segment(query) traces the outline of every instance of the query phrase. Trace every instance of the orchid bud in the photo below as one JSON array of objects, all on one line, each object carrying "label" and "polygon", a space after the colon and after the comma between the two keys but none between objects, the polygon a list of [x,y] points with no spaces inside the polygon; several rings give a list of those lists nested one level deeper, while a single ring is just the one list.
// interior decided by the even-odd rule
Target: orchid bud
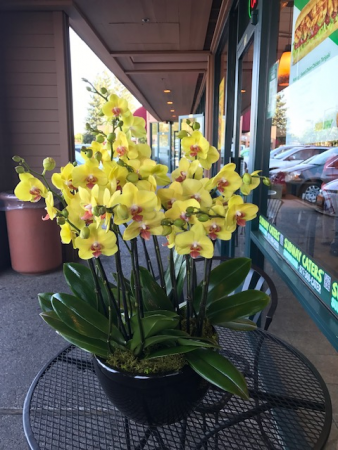
[{"label": "orchid bud", "polygon": [[105,87],[101,87],[100,91],[101,91],[102,94],[106,94],[107,93],[107,89]]},{"label": "orchid bud", "polygon": [[243,176],[243,183],[247,185],[250,185],[252,181],[251,175],[249,173],[245,173]]},{"label": "orchid bud", "polygon": [[194,210],[195,208],[191,206],[187,208],[186,211],[189,215],[190,214],[194,213]]},{"label": "orchid bud", "polygon": [[171,221],[168,219],[164,219],[161,221],[161,225],[164,226],[169,226],[171,225]]},{"label": "orchid bud", "polygon": [[25,161],[21,158],[22,157],[16,155],[17,156],[13,156],[12,159],[14,161],[18,163],[23,162]]},{"label": "orchid bud", "polygon": [[122,128],[122,127],[124,123],[121,119],[118,123],[118,127],[121,128]]},{"label": "orchid bud", "polygon": [[66,219],[69,215],[69,213],[67,209],[65,208],[61,213]]},{"label": "orchid bud", "polygon": [[167,235],[171,234],[172,230],[172,227],[171,226],[165,225],[164,227],[163,225],[162,231],[162,235],[165,236],[169,236]]},{"label": "orchid bud", "polygon": [[92,88],[89,86],[86,87],[87,91],[92,92]]},{"label": "orchid bud", "polygon": [[48,157],[43,160],[43,166],[44,170],[49,171],[55,170],[54,169],[56,165],[56,161],[53,158],[49,157]]},{"label": "orchid bud", "polygon": [[96,141],[99,143],[103,143],[105,141],[105,137],[101,134],[100,134],[96,136]]},{"label": "orchid bud", "polygon": [[266,177],[264,177],[263,180],[264,185],[268,186],[269,187],[271,186],[271,182],[270,179],[269,179]]},{"label": "orchid bud", "polygon": [[114,133],[109,133],[107,137],[107,141],[112,142],[116,139],[116,134]]},{"label": "orchid bud", "polygon": [[89,148],[85,150],[82,151],[86,154],[86,155],[89,159],[90,158],[93,156],[93,153],[91,149]]},{"label": "orchid bud", "polygon": [[134,172],[133,173],[129,173],[126,178],[128,182],[135,183],[140,180],[139,179],[138,175]]},{"label": "orchid bud", "polygon": [[90,229],[88,227],[84,227],[84,229],[83,227],[80,233],[80,237],[83,239],[88,239],[90,235]]},{"label": "orchid bud", "polygon": [[57,224],[60,226],[65,225],[66,221],[64,217],[60,216],[59,215],[56,219]]},{"label": "orchid bud", "polygon": [[181,228],[185,225],[186,222],[182,219],[176,219],[173,223],[174,226]]},{"label": "orchid bud", "polygon": [[25,171],[24,167],[20,166],[16,166],[15,169],[16,173],[21,174],[21,173],[25,173]]},{"label": "orchid bud", "polygon": [[123,205],[118,205],[117,208],[117,213],[121,218],[125,220],[126,219],[129,217],[129,210],[127,206]]},{"label": "orchid bud", "polygon": [[82,81],[87,82],[89,81],[85,78],[82,78]]},{"label": "orchid bud", "polygon": [[183,139],[183,138],[188,136],[188,132],[184,130],[181,130],[178,134],[177,132],[177,136],[179,139]]},{"label": "orchid bud", "polygon": [[99,215],[100,217],[100,210],[99,206],[94,206],[92,209],[92,211],[93,215],[98,217]]},{"label": "orchid bud", "polygon": [[191,122],[190,119],[186,119],[186,122],[189,126]]},{"label": "orchid bud", "polygon": [[94,158],[99,162],[103,161],[102,160],[102,153],[98,151],[96,153],[95,151]]},{"label": "orchid bud", "polygon": [[198,213],[197,218],[200,222],[206,222],[210,219],[209,218],[208,214],[199,214]]},{"label": "orchid bud", "polygon": [[106,212],[106,208],[104,206],[100,206],[99,209],[99,216],[103,216]]},{"label": "orchid bud", "polygon": [[199,130],[200,128],[200,124],[198,122],[194,122],[192,126],[193,130]]}]

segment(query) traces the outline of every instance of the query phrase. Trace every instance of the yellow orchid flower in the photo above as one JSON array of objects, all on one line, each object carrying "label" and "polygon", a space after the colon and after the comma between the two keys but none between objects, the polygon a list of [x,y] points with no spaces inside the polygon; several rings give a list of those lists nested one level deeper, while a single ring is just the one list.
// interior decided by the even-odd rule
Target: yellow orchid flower
[{"label": "yellow orchid flower", "polygon": [[73,193],[77,190],[77,187],[73,185],[73,171],[74,167],[72,163],[68,163],[65,167],[61,167],[60,173],[53,173],[51,180],[54,186],[58,188],[63,194],[68,204],[72,197],[73,197]]},{"label": "yellow orchid flower", "polygon": [[42,197],[46,197],[48,191],[42,182],[29,173],[19,173],[20,182],[16,187],[14,191],[15,196],[20,200],[25,201],[29,201],[33,203],[38,202]]},{"label": "yellow orchid flower", "polygon": [[207,152],[206,158],[199,158],[199,162],[202,167],[207,170],[208,170],[211,168],[212,164],[218,161],[220,156],[218,151],[215,147],[211,146],[210,146]]},{"label": "yellow orchid flower", "polygon": [[252,190],[259,186],[260,182],[260,177],[259,179],[258,175],[261,171],[262,170],[253,171],[251,175],[248,174],[244,174],[243,179],[243,183],[240,189],[241,193],[244,195],[249,195]]},{"label": "yellow orchid flower", "polygon": [[227,227],[230,231],[236,228],[236,225],[241,226],[245,226],[247,221],[254,219],[257,216],[258,208],[256,205],[249,203],[245,203],[242,197],[238,195],[233,195],[228,203],[228,209],[226,219],[226,223]]},{"label": "yellow orchid flower", "polygon": [[192,162],[185,158],[181,158],[179,162],[179,167],[173,171],[171,175],[172,181],[182,182],[188,178],[193,178],[199,180],[201,180],[203,176],[203,169],[200,165],[199,161],[197,160],[192,161]]},{"label": "yellow orchid flower", "polygon": [[51,191],[49,191],[46,196],[45,199],[47,215],[42,219],[45,220],[52,220],[57,216],[55,215],[59,212],[57,208],[54,207],[54,199],[53,195]]},{"label": "yellow orchid flower", "polygon": [[186,158],[190,159],[190,160],[198,158],[199,159],[206,159],[207,155],[210,145],[208,141],[204,138],[201,132],[196,130],[197,131],[193,131],[191,135],[183,138],[181,141],[181,146]]},{"label": "yellow orchid flower", "polygon": [[144,144],[138,143],[140,144],[136,144],[135,148],[138,154],[137,158],[141,161],[147,160],[147,159],[151,158],[151,148],[148,144]]},{"label": "yellow orchid flower", "polygon": [[116,94],[111,94],[107,103],[105,103],[102,107],[102,111],[105,116],[110,117],[117,117],[126,113],[128,109],[128,104],[126,100],[117,96]]},{"label": "yellow orchid flower", "polygon": [[90,201],[90,197],[89,195],[87,201],[83,200],[84,194],[81,199],[79,192],[74,195],[72,199],[66,208],[68,212],[68,219],[76,228],[81,229],[86,225],[93,223],[94,219],[92,211],[92,206]]},{"label": "yellow orchid flower", "polygon": [[97,258],[101,255],[110,256],[114,254],[118,251],[118,247],[116,244],[116,238],[115,234],[111,231],[106,232],[101,228],[97,229],[95,225],[91,224],[88,228],[90,233],[89,237],[85,239],[80,236],[75,239],[75,245],[79,252],[79,258],[86,260],[90,259],[94,257]]},{"label": "yellow orchid flower", "polygon": [[61,230],[60,231],[61,242],[64,244],[69,244],[71,241],[73,244],[73,248],[75,248],[75,244],[74,243],[77,236],[77,235],[68,222],[64,223],[66,224],[60,226]]},{"label": "yellow orchid flower", "polygon": [[242,179],[236,171],[235,173],[236,165],[233,163],[229,163],[223,167],[215,177],[210,180],[209,187],[216,188],[225,196],[230,193],[234,193],[235,191],[239,189],[242,184]]},{"label": "yellow orchid flower", "polygon": [[[106,188],[104,192],[103,199],[103,204],[106,208],[110,209],[114,207],[115,205],[119,204],[119,199],[121,194],[121,190],[116,190],[112,195],[108,188]],[[105,223],[106,230],[107,232],[110,228],[111,219],[113,214],[113,213],[107,210],[106,209],[105,219]]]},{"label": "yellow orchid flower", "polygon": [[142,178],[146,178],[151,175],[155,177],[157,184],[161,186],[169,184],[171,180],[170,179],[167,175],[168,167],[164,165],[160,164],[158,164],[154,161],[150,159],[145,159],[139,169],[139,172]]},{"label": "yellow orchid flower", "polygon": [[183,200],[182,194],[183,190],[180,182],[173,182],[168,188],[160,189],[156,192],[165,210],[169,210],[172,206],[177,200]]},{"label": "yellow orchid flower", "polygon": [[154,218],[150,219],[145,219],[141,221],[137,222],[133,222],[128,226],[124,232],[123,237],[124,240],[130,240],[140,235],[144,240],[150,240],[151,235],[162,235],[163,229],[161,222],[164,218],[164,214],[162,212],[158,212]]},{"label": "yellow orchid flower", "polygon": [[124,117],[124,121],[123,126],[122,128],[124,133],[130,133],[133,137],[140,138],[146,136],[145,121],[143,118],[131,115],[127,116],[129,117]]},{"label": "yellow orchid flower", "polygon": [[103,162],[103,170],[105,174],[106,174],[111,185],[111,190],[122,190],[123,186],[127,183],[127,177],[129,173],[126,167],[120,166],[114,161]]},{"label": "yellow orchid flower", "polygon": [[209,212],[209,216],[222,216],[220,217],[211,217],[209,221],[202,223],[206,233],[213,242],[218,239],[225,240],[230,240],[232,235],[231,231],[228,230],[225,222],[226,212],[223,206],[219,205],[216,205],[211,208]]},{"label": "yellow orchid flower", "polygon": [[126,159],[124,158],[136,159],[138,155],[135,144],[127,138],[127,137],[124,132],[119,132],[118,136],[113,145],[114,153],[114,157],[119,158]]},{"label": "yellow orchid flower", "polygon": [[121,196],[119,198],[119,203],[127,208],[127,216],[123,217],[120,213],[121,208],[116,208],[116,213],[114,217],[115,223],[119,225],[124,223],[132,219],[135,221],[141,221],[145,219],[150,219],[155,217],[158,206],[158,202],[156,194],[153,192],[142,191],[138,190],[136,186],[132,183],[127,183],[123,188]]},{"label": "yellow orchid flower", "polygon": [[175,239],[175,248],[178,254],[184,255],[189,254],[192,258],[196,258],[201,256],[208,259],[212,258],[214,251],[214,247],[212,241],[207,237],[203,226],[199,223],[197,223],[188,231],[178,234]]},{"label": "yellow orchid flower", "polygon": [[101,186],[106,186],[108,180],[106,175],[104,171],[99,168],[99,163],[94,159],[90,159],[80,166],[74,167],[73,172],[73,181],[74,185],[84,187],[91,189],[97,184]]},{"label": "yellow orchid flower", "polygon": [[165,217],[172,220],[173,221],[180,219],[184,221],[185,223],[189,223],[191,224],[195,222],[195,216],[193,215],[187,215],[187,208],[192,207],[199,209],[200,209],[200,204],[194,199],[190,199],[192,200],[188,200],[182,201],[178,200],[173,203],[172,208],[165,212]]},{"label": "yellow orchid flower", "polygon": [[183,191],[182,194],[184,200],[191,199],[191,198],[197,200],[201,208],[209,208],[212,204],[212,199],[208,191],[206,190],[202,181],[193,179],[186,179],[181,183]]}]

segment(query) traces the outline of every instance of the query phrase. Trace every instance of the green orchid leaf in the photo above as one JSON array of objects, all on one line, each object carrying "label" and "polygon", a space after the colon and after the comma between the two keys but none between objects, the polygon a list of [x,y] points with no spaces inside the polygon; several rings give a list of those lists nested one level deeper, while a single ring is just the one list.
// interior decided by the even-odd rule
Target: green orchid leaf
[{"label": "green orchid leaf", "polygon": [[190,339],[178,338],[178,343],[183,346],[187,346],[202,347],[206,348],[209,347],[217,347],[217,344],[215,344],[209,341],[209,342],[205,340],[198,340],[195,338],[191,337]]},{"label": "green orchid leaf", "polygon": [[[144,332],[144,339],[154,336],[167,329],[172,329],[178,326],[179,322],[179,316],[173,317],[168,317],[164,315],[158,314],[154,314],[152,315],[141,319],[142,323],[142,327]],[[133,316],[131,320],[132,328],[133,326],[134,333],[130,347],[133,352],[142,342],[140,330],[138,323],[137,317]]]},{"label": "green orchid leaf", "polygon": [[66,281],[68,285],[76,297],[84,301],[90,305],[94,308],[96,308],[96,304],[95,285],[91,271],[88,267],[78,263],[65,263],[63,266],[63,270]]},{"label": "green orchid leaf", "polygon": [[38,296],[39,303],[40,307],[43,312],[53,311],[53,308],[51,303],[51,299],[54,294],[55,293],[39,293]]},{"label": "green orchid leaf", "polygon": [[144,348],[146,348],[153,345],[163,343],[169,343],[173,346],[175,345],[175,341],[176,343],[180,338],[179,336],[167,335],[163,334],[161,335],[157,335],[146,339],[144,344]]},{"label": "green orchid leaf", "polygon": [[257,327],[256,323],[248,319],[242,318],[238,319],[237,319],[230,322],[225,322],[219,325],[225,328],[227,328],[238,331],[251,331],[256,329]]},{"label": "green orchid leaf", "polygon": [[108,319],[93,308],[85,303],[80,301],[75,297],[68,294],[58,293],[53,295],[52,300],[52,305],[54,310],[61,320],[62,320],[71,328],[83,335],[99,339],[106,340],[109,332],[109,323]]},{"label": "green orchid leaf", "polygon": [[165,310],[157,311],[159,310],[155,310],[153,311],[148,311],[144,313],[144,317],[152,317],[152,316],[160,314],[161,316],[165,316],[171,318],[177,318],[178,316],[176,312],[172,311]]},{"label": "green orchid leaf", "polygon": [[[179,255],[174,249],[173,256],[175,273],[176,281],[176,290],[179,299],[181,295],[183,290],[184,281],[186,273],[186,263],[184,255]],[[171,277],[170,272],[170,261],[165,273],[165,277],[166,291],[168,296],[170,295],[173,289]]]},{"label": "green orchid leaf", "polygon": [[85,336],[78,333],[71,328],[66,325],[58,316],[54,311],[50,311],[39,314],[46,323],[57,331],[64,339],[73,344],[84,350],[102,357],[107,358],[109,351],[108,344],[102,341]]},{"label": "green orchid leaf", "polygon": [[172,303],[163,290],[155,280],[147,269],[140,267],[140,278],[142,289],[142,297],[145,311],[149,311],[164,310],[173,311],[174,309]]},{"label": "green orchid leaf", "polygon": [[212,303],[207,309],[206,313],[207,317],[213,325],[220,325],[226,322],[230,322],[236,319],[249,317],[265,308],[270,303],[270,297],[263,292],[255,290],[247,290]]},{"label": "green orchid leaf", "polygon": [[[224,298],[235,290],[239,286],[243,283],[250,270],[251,264],[251,260],[248,258],[234,258],[220,264],[211,271],[208,291],[207,306],[220,299]],[[194,296],[194,304],[195,308],[199,309],[202,293],[202,282],[195,291]]]},{"label": "green orchid leaf", "polygon": [[237,395],[245,399],[249,398],[246,382],[244,377],[231,362],[217,352],[207,349],[197,349],[185,356],[189,364],[198,374],[211,383],[226,391]]},{"label": "green orchid leaf", "polygon": [[190,346],[176,346],[174,347],[170,347],[155,351],[145,357],[144,359],[149,359],[166,356],[169,355],[180,354],[192,352],[196,351],[196,347]]},{"label": "green orchid leaf", "polygon": [[[175,329],[166,329],[166,330],[162,332],[166,334],[166,335],[175,336],[184,337],[188,338],[191,336],[186,332],[181,330]],[[160,332],[159,334],[161,334]]]}]

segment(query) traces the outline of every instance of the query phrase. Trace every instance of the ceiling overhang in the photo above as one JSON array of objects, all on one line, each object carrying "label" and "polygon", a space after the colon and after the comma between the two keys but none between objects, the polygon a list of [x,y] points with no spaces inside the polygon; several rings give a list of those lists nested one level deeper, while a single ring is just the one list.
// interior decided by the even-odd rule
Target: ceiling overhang
[{"label": "ceiling overhang", "polygon": [[[197,97],[201,95],[205,80],[210,55],[215,52],[230,6],[231,0],[123,0],[98,1],[88,0],[14,0],[3,2],[1,8],[9,10],[62,10],[68,15],[70,25],[76,32],[125,86],[156,119],[164,121],[175,120],[174,116],[184,115],[193,112],[193,105],[197,106]],[[163,92],[170,89],[170,93]]]}]

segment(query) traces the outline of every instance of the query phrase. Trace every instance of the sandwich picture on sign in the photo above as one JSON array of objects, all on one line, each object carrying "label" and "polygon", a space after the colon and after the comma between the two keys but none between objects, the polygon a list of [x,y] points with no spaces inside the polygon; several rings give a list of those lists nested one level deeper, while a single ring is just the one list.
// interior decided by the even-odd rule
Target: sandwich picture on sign
[{"label": "sandwich picture on sign", "polygon": [[322,42],[331,35],[334,31],[338,30],[338,0],[310,0],[302,9],[296,21],[294,29],[294,34],[292,54],[292,65],[296,64]]}]

